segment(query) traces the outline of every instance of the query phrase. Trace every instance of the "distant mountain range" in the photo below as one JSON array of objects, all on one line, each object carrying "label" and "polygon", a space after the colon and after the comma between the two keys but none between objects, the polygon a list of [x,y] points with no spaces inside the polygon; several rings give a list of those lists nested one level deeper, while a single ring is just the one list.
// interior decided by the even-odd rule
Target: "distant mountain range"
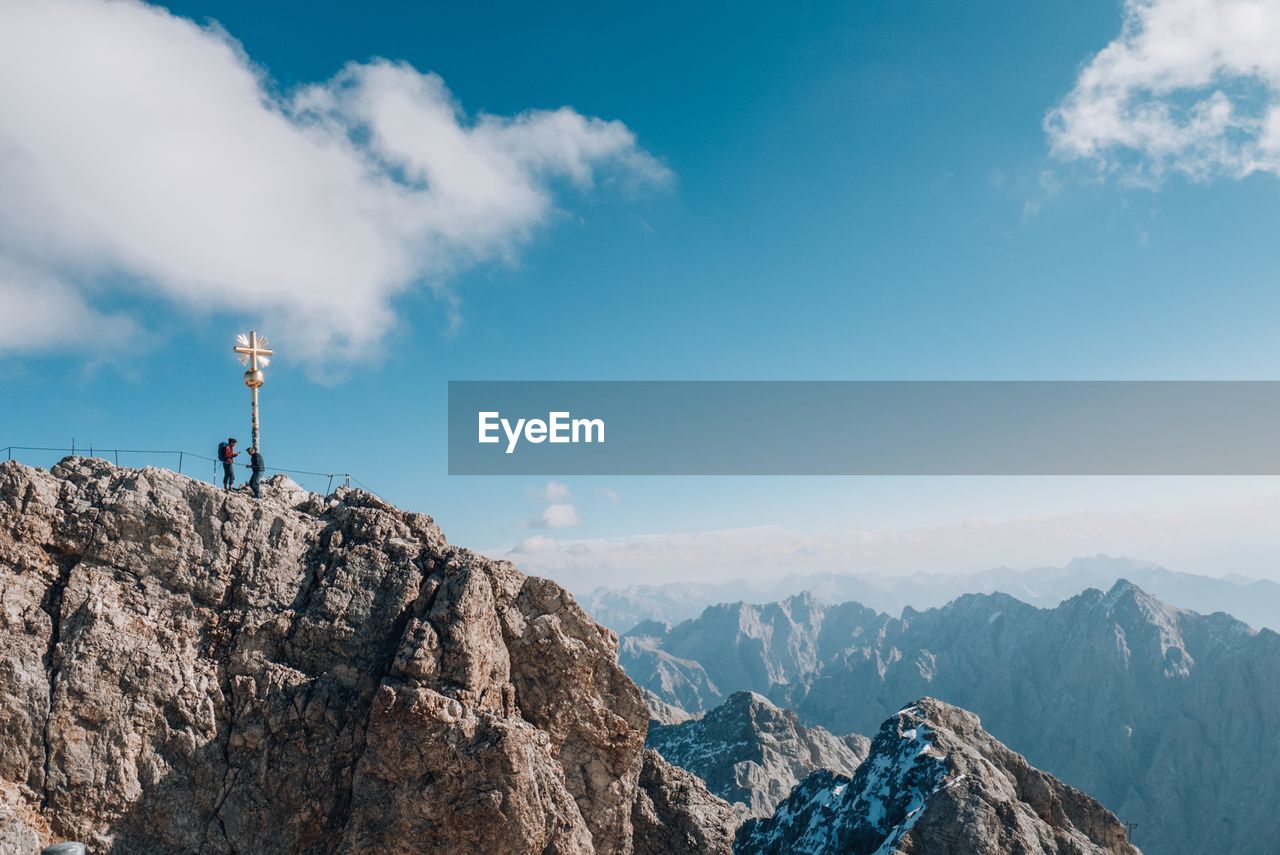
[{"label": "distant mountain range", "polygon": [[751,692],[739,692],[700,718],[673,725],[650,724],[646,745],[657,750],[668,762],[694,773],[706,783],[709,790],[732,804],[742,817],[768,817],[799,781],[820,768],[850,777],[867,755],[871,740],[861,735],[835,736],[821,727],[805,728],[792,711],[780,709],[762,696]]},{"label": "distant mountain range", "polygon": [[1052,853],[1056,855],[1141,855],[1127,840],[1125,828],[1112,813],[1092,798],[1029,766],[1026,761],[985,732],[976,715],[927,697],[894,714],[884,723],[872,744],[870,756],[851,777],[823,770],[802,781],[771,818],[751,820],[738,830],[734,848],[736,855],[1000,855],[1004,853]]},{"label": "distant mountain range", "polygon": [[942,607],[890,616],[855,602],[829,605],[808,593],[765,605],[726,604],[709,607],[698,618],[675,625],[644,623],[623,639],[619,658],[633,680],[666,701],[695,711],[716,706],[737,690],[751,690],[795,711],[806,725],[820,725],[835,733],[870,733],[907,698],[932,696],[979,714],[992,734],[1040,768],[1091,794],[1137,828],[1135,841],[1150,853],[1272,853],[1280,836],[1280,770],[1280,636],[1269,630],[1255,631],[1226,614],[1203,615],[1169,606],[1129,581],[1119,581],[1106,592],[1092,588],[1050,609],[1035,608],[1007,594],[967,594]]},{"label": "distant mountain range", "polygon": [[1032,605],[1050,608],[1090,587],[1106,590],[1122,577],[1170,604],[1204,613],[1225,612],[1255,628],[1280,629],[1280,583],[1237,576],[1212,577],[1172,571],[1148,562],[1098,555],[1074,560],[1064,567],[1046,567],[1020,570],[1000,568],[969,574],[918,573],[907,576],[826,574],[786,576],[772,584],[742,580],[716,584],[687,582],[596,589],[583,604],[597,620],[621,633],[646,620],[675,624],[699,616],[707,606],[730,602],[771,603],[806,591],[828,604],[855,601],[876,610],[898,616],[905,607],[924,609],[941,606],[966,593],[1006,593]]}]

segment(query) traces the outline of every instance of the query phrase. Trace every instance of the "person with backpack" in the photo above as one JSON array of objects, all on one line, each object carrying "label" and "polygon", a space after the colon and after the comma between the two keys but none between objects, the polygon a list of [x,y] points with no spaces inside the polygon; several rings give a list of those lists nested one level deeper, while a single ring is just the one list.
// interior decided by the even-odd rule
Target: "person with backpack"
[{"label": "person with backpack", "polygon": [[251,476],[249,481],[249,485],[253,492],[255,498],[261,498],[259,481],[262,473],[265,468],[262,456],[259,451],[255,446],[251,446],[248,450],[250,457]]},{"label": "person with backpack", "polygon": [[224,476],[223,485],[225,490],[230,490],[235,481],[233,466],[233,460],[238,454],[235,448],[237,442],[236,438],[232,437],[218,445],[217,458],[223,465]]}]

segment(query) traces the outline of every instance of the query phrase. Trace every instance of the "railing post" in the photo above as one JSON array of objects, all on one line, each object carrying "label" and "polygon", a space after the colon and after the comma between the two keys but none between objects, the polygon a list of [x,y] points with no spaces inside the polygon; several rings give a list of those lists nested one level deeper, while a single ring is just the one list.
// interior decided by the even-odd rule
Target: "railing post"
[{"label": "railing post", "polygon": [[[325,473],[269,467],[267,471],[290,473],[327,478],[326,494],[332,493],[335,480],[340,478],[342,486],[348,489],[352,489],[353,477],[351,473]],[[100,449],[105,454],[111,451],[116,466],[120,466],[119,457],[120,452],[130,453],[163,455],[170,454],[178,454],[177,472],[180,474],[184,472],[186,451],[180,450]],[[13,446],[0,447],[8,461],[14,461],[14,450],[56,451],[56,452],[69,451],[65,448]],[[219,483],[220,461],[212,459],[212,480],[215,485]],[[77,444],[73,437],[70,450],[71,456],[77,456]],[[98,450],[91,442],[88,447],[88,453],[91,458]],[[209,459],[203,455],[192,453],[196,459]],[[245,469],[249,468],[247,464],[241,464]]]}]

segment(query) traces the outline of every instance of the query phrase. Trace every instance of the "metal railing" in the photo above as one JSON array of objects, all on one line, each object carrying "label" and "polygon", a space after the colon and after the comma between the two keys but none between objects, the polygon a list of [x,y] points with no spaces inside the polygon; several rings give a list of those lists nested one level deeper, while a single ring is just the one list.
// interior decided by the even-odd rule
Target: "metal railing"
[{"label": "metal railing", "polygon": [[[0,447],[7,461],[15,459],[14,452],[49,452],[109,459],[120,467],[120,455],[144,455],[177,458],[176,471],[182,474],[188,459],[206,461],[213,464],[213,477],[216,484],[221,461],[213,457],[183,450],[125,449],[95,447],[92,443],[87,447],[77,447],[74,440],[70,448],[62,447],[10,446]],[[323,472],[266,466],[264,471],[328,479],[325,494],[332,493],[334,479],[341,478],[344,485],[349,487],[353,482],[368,492],[374,492],[348,472]],[[231,464],[248,469],[250,465],[243,463]]]}]

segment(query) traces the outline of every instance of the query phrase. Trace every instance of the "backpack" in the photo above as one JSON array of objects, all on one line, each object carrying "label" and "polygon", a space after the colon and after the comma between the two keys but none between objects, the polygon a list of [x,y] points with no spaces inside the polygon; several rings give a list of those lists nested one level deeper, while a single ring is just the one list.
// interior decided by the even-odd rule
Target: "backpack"
[{"label": "backpack", "polygon": [[218,448],[217,457],[219,461],[224,463],[229,461],[228,450],[228,445],[225,441],[218,444]]}]

